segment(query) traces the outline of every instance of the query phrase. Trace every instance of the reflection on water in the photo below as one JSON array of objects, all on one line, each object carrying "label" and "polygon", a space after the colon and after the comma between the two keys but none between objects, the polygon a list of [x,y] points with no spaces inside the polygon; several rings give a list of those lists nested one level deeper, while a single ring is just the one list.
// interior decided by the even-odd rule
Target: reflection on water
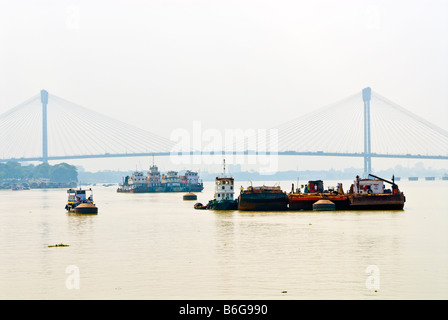
[{"label": "reflection on water", "polygon": [[[66,190],[60,189],[12,191],[2,189],[0,196],[0,299],[253,299],[446,299],[448,295],[448,237],[446,231],[448,220],[447,208],[443,200],[448,187],[446,180],[420,183],[402,182],[399,187],[406,193],[405,211],[353,212],[253,212],[193,210],[194,201],[182,201],[182,194],[118,194],[114,188],[95,186],[95,199],[99,209],[98,215],[79,215],[65,212]],[[213,195],[213,183],[206,183],[205,190],[199,194],[197,202],[206,203]],[[74,275],[69,270],[79,270],[79,289],[67,288],[67,278]],[[47,247],[58,243],[65,243],[69,247]],[[376,292],[369,285],[370,281],[380,286]],[[370,270],[378,270],[373,275]]]},{"label": "reflection on water", "polygon": [[95,219],[97,218],[97,215],[89,214],[78,214],[70,212],[71,213],[66,213],[67,219],[68,232],[72,233],[76,235],[81,235],[86,236],[93,235]]}]

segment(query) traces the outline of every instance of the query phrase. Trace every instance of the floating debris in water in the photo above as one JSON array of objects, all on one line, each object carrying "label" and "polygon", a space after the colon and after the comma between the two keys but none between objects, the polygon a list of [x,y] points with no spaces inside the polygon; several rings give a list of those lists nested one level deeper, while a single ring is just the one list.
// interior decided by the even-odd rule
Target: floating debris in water
[{"label": "floating debris in water", "polygon": [[69,245],[61,243],[60,244],[50,245],[47,246],[49,247],[68,247]]}]

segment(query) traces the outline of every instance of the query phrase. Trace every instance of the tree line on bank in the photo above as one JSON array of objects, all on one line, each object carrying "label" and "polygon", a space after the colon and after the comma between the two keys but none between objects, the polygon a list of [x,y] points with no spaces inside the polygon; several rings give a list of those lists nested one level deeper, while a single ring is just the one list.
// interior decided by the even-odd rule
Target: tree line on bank
[{"label": "tree line on bank", "polygon": [[6,163],[0,163],[0,180],[14,179],[21,180],[44,179],[48,179],[53,182],[77,182],[78,178],[77,168],[75,166],[64,163],[53,165],[47,163],[43,163],[35,166],[31,164],[31,165],[22,166],[19,162],[10,161]]}]

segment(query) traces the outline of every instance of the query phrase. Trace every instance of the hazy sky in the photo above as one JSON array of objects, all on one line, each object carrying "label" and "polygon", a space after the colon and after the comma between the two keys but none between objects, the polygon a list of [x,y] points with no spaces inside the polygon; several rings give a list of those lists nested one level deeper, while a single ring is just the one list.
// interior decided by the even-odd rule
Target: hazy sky
[{"label": "hazy sky", "polygon": [[0,0],[0,114],[45,89],[53,94],[86,107],[167,137],[176,128],[190,129],[194,120],[201,120],[205,128],[269,128],[304,113],[354,94],[366,86],[448,131],[448,101],[446,94],[448,83],[448,1],[395,1],[326,0],[316,1],[231,1],[204,0],[150,1],[35,1],[10,1]]}]

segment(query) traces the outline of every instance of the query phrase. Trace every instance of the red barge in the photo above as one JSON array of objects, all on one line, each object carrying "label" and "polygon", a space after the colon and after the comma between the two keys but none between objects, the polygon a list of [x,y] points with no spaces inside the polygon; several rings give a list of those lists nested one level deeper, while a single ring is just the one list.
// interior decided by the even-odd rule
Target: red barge
[{"label": "red barge", "polygon": [[[370,174],[368,175],[375,179],[361,179],[357,176],[349,191],[348,195],[350,203],[349,209],[354,210],[403,210],[405,201],[406,201],[404,193],[400,191],[392,176],[392,182]],[[391,184],[391,189],[384,189],[384,182]]]},{"label": "red barge", "polygon": [[294,191],[288,194],[289,202],[289,210],[313,210],[313,204],[320,200],[328,200],[335,204],[335,210],[347,210],[349,207],[349,200],[347,194],[344,194],[342,188],[342,184],[338,184],[338,190],[324,190],[323,183],[320,179],[308,182],[303,193],[298,190],[294,193]]},{"label": "red barge", "polygon": [[[324,189],[322,180],[309,181],[303,193],[299,189],[294,192],[294,185],[292,192],[288,194],[289,206],[289,210],[313,210],[313,204],[320,200],[327,200],[334,203],[334,210],[403,210],[405,199],[404,193],[400,191],[392,177],[392,182],[370,174],[368,175],[374,179],[361,179],[358,175],[347,193],[344,192],[340,182],[337,188],[326,190]],[[391,189],[384,189],[384,182],[391,184]]]}]

